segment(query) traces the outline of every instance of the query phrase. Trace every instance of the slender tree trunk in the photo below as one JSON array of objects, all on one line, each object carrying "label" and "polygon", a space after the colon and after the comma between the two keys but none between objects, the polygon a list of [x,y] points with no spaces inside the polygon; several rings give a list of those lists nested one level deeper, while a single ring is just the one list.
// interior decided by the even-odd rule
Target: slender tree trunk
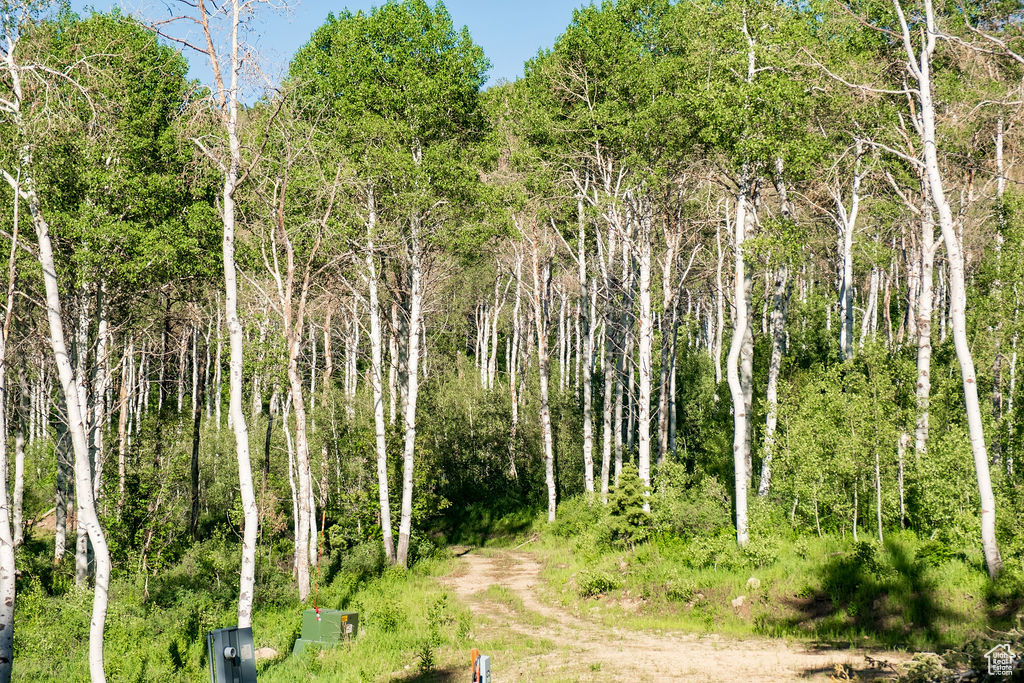
[{"label": "slender tree trunk", "polygon": [[300,565],[300,554],[299,550],[304,536],[303,528],[300,522],[300,499],[296,482],[296,473],[295,452],[289,419],[291,410],[294,405],[294,400],[291,394],[291,387],[289,381],[289,389],[284,404],[282,423],[286,444],[288,459],[288,477],[292,502],[293,529],[296,551],[293,557],[293,576],[297,577]]},{"label": "slender tree trunk", "polygon": [[[189,530],[193,539],[197,539],[200,508],[200,465],[199,461],[202,411],[203,398],[202,394],[204,383],[198,381],[198,376],[194,367],[193,372],[193,428],[190,467],[191,501]],[[197,366],[196,342],[195,335],[193,341],[193,353],[194,365]]]},{"label": "slender tree trunk", "polygon": [[[8,428],[6,411],[0,408],[0,681],[11,681],[14,652],[13,641],[16,592],[16,579],[15,552],[17,531],[13,531],[8,498],[8,459],[7,436]],[[6,366],[7,350],[7,328],[0,339],[0,396],[7,396]],[[15,529],[19,529],[21,520],[17,517],[13,520]],[[11,308],[11,299],[8,297],[8,313]]]},{"label": "slender tree trunk", "polygon": [[519,414],[518,368],[521,343],[520,313],[521,309],[522,275],[523,253],[517,246],[515,250],[515,257],[514,276],[516,284],[512,317],[512,334],[509,357],[509,385],[511,404],[511,419],[509,441],[509,472],[512,479],[517,479],[518,475],[516,462]]},{"label": "slender tree trunk", "polygon": [[[613,440],[613,393],[615,381],[616,368],[613,360],[614,352],[610,347],[611,343],[606,343],[602,348],[601,362],[604,378],[604,395],[603,400],[601,482],[601,495],[602,503],[607,504],[609,491],[611,459]],[[605,320],[606,327],[609,321],[610,315]]]},{"label": "slender tree trunk", "polygon": [[215,411],[216,427],[219,432],[222,422],[222,399],[223,395],[222,378],[222,348],[223,342],[221,334],[221,330],[223,310],[220,305],[219,297],[218,295],[217,308],[217,326],[216,337],[217,335],[214,387],[215,401]]},{"label": "slender tree trunk", "polygon": [[[764,451],[758,495],[764,497],[769,494],[771,482],[771,467],[774,454],[775,436],[778,412],[778,386],[782,357],[785,350],[785,327],[789,296],[788,287],[789,268],[787,263],[783,262],[776,269],[770,329],[771,327],[772,350],[770,358],[766,397],[768,403],[764,439]],[[776,187],[779,194],[782,214],[788,220],[792,220],[793,214],[783,176],[783,163],[781,158],[776,160]]]},{"label": "slender tree trunk", "polygon": [[[86,381],[88,366],[89,332],[90,319],[89,306],[90,282],[84,282],[80,287],[77,299],[77,321],[72,339],[71,354],[76,392],[78,396],[83,422],[82,428],[86,431],[88,443],[89,485],[93,488],[93,448],[89,438],[90,424],[88,393]],[[85,525],[81,524],[82,512],[78,508],[81,504],[81,498],[76,494],[76,523],[75,581],[77,587],[85,587],[89,577],[89,543]]]},{"label": "slender tree trunk", "polygon": [[932,286],[934,258],[936,246],[934,242],[934,222],[930,201],[926,201],[923,208],[921,224],[920,264],[917,270],[920,275],[920,283],[916,314],[917,346],[916,366],[917,370],[916,395],[916,405],[917,411],[915,433],[915,450],[919,456],[925,454],[929,432],[930,372],[930,363],[932,351],[931,338],[932,312],[933,299]]},{"label": "slender tree trunk", "polygon": [[497,370],[498,346],[498,331],[499,317],[506,300],[508,287],[506,286],[505,292],[499,300],[498,291],[498,283],[496,280],[495,288],[494,314],[492,318],[490,335],[491,339],[491,347],[488,365],[488,375],[487,386],[489,390],[493,390],[495,386]]},{"label": "slender tree trunk", "polygon": [[376,213],[372,194],[370,201],[370,237],[368,241],[366,259],[369,302],[370,335],[371,347],[371,371],[370,376],[374,405],[375,444],[376,452],[380,521],[384,547],[388,563],[395,563],[395,552],[392,533],[386,445],[386,429],[383,400],[383,386],[382,333],[378,297],[378,281],[372,234],[376,224]]},{"label": "slender tree trunk", "polygon": [[748,413],[739,368],[741,354],[744,344],[743,338],[748,327],[748,303],[745,283],[747,276],[743,246],[746,236],[747,204],[750,187],[749,171],[744,170],[738,193],[734,228],[735,266],[734,287],[735,309],[733,332],[727,363],[727,375],[733,406],[734,434],[733,446],[735,482],[735,505],[737,542],[741,547],[746,545],[749,539],[747,527],[747,492],[748,486],[746,462],[747,454],[750,449],[748,424],[750,417]]},{"label": "slender tree trunk", "polygon": [[[10,256],[8,264],[8,281],[3,329],[0,333],[0,681],[7,683],[11,680],[14,655],[13,643],[16,591],[15,548],[22,542],[21,513],[24,478],[24,438],[20,420],[15,410],[16,432],[16,453],[13,514],[12,520],[8,500],[8,431],[10,426],[4,404],[8,393],[7,362],[10,328],[14,310],[14,299],[16,280],[16,260],[18,245],[18,228],[20,199],[16,196],[14,206]],[[24,385],[18,393],[24,398]],[[23,369],[19,374],[24,378]]]},{"label": "slender tree trunk", "polygon": [[[229,414],[235,441],[243,517],[243,532],[238,611],[238,627],[251,627],[254,593],[256,549],[258,526],[258,512],[253,485],[249,446],[248,430],[242,405],[243,391],[244,333],[238,314],[238,293],[235,260],[235,204],[234,193],[237,186],[241,154],[239,141],[235,131],[237,119],[237,104],[232,96],[229,132],[229,142],[231,149],[231,167],[225,177],[222,201],[223,243],[222,247],[225,283],[225,319],[228,330],[229,350]],[[231,94],[238,94],[234,87]]]},{"label": "slender tree trunk", "polygon": [[774,454],[778,412],[778,388],[782,357],[785,349],[785,320],[788,297],[788,266],[783,264],[776,269],[771,325],[772,350],[770,360],[766,395],[767,399],[767,410],[764,439],[764,449],[758,495],[764,497],[769,494],[771,482],[771,467]]},{"label": "slender tree trunk", "polygon": [[659,400],[658,405],[658,465],[663,463],[669,451],[670,375],[672,364],[671,354],[673,350],[672,339],[676,325],[676,305],[672,276],[672,271],[675,258],[675,245],[670,238],[662,266],[662,312],[660,330],[661,354],[658,385]]},{"label": "slender tree trunk", "polygon": [[126,466],[128,434],[129,394],[128,386],[132,382],[131,371],[134,367],[133,358],[133,349],[134,341],[130,338],[121,365],[121,377],[119,385],[118,450],[118,513],[122,510],[125,497],[126,473]]},{"label": "slender tree trunk", "polygon": [[653,316],[651,306],[651,215],[639,216],[638,249],[639,281],[638,285],[639,301],[639,331],[638,340],[639,362],[638,403],[638,466],[640,479],[645,489],[644,511],[650,511],[649,495],[651,468],[651,418],[650,414],[652,375]]},{"label": "slender tree trunk", "polygon": [[586,257],[586,224],[584,215],[582,198],[577,198],[577,216],[578,230],[577,257],[579,268],[578,275],[580,290],[580,332],[583,337],[582,351],[583,357],[581,363],[583,399],[583,439],[584,485],[585,491],[588,495],[594,493],[593,458],[593,372],[594,340],[593,318],[590,314],[590,293],[588,289],[588,277]]},{"label": "slender tree trunk", "polygon": [[550,266],[549,262],[541,263],[541,248],[539,236],[535,230],[532,242],[532,264],[534,288],[533,298],[537,345],[537,354],[539,369],[540,397],[540,416],[545,467],[545,477],[548,495],[548,523],[554,522],[556,516],[557,494],[554,472],[554,455],[553,438],[548,395],[549,367],[547,319],[547,288],[550,277]]},{"label": "slender tree trunk", "polygon": [[[48,224],[44,217],[31,180],[26,180],[22,197],[28,201],[37,236],[38,258],[43,274],[47,317],[51,346],[53,351],[67,410],[68,426],[74,457],[75,487],[77,502],[78,524],[85,528],[94,551],[96,560],[94,599],[90,625],[89,654],[90,677],[93,683],[105,682],[103,658],[103,641],[107,607],[111,564],[106,540],[98,519],[94,502],[91,465],[89,457],[89,440],[86,431],[87,422],[79,391],[85,378],[76,378],[68,353],[64,335],[62,307],[56,273],[56,268]],[[24,168],[31,168],[30,155],[25,151],[23,163]]]},{"label": "slender tree trunk", "polygon": [[894,0],[909,58],[908,66],[919,87],[916,92],[920,103],[924,162],[932,203],[937,211],[945,245],[949,271],[950,321],[961,372],[970,439],[975,464],[981,507],[981,537],[989,575],[994,580],[1002,571],[1002,562],[995,534],[995,505],[979,401],[974,363],[966,328],[966,291],[963,254],[960,240],[946,196],[937,151],[937,138],[931,78],[931,59],[935,48],[936,34],[932,4],[926,0],[925,6],[927,31],[920,50],[919,63],[911,47],[912,38],[898,0]]},{"label": "slender tree trunk", "polygon": [[106,286],[101,280],[97,286],[96,308],[97,328],[97,338],[95,362],[93,372],[91,397],[92,401],[90,433],[91,460],[93,468],[93,495],[95,500],[99,502],[102,492],[102,481],[105,459],[103,432],[105,417],[105,398],[109,381],[108,370],[108,352],[109,330],[106,305]]},{"label": "slender tree trunk", "polygon": [[55,531],[54,564],[61,564],[66,553],[68,521],[68,513],[72,499],[70,487],[70,482],[73,478],[74,457],[71,451],[70,435],[67,430],[66,418],[62,415],[56,419],[56,436],[54,448],[57,461],[55,503]]},{"label": "slender tree trunk", "polygon": [[851,358],[853,354],[853,333],[854,319],[853,296],[853,239],[858,217],[860,200],[860,189],[863,176],[861,165],[861,158],[863,154],[863,143],[858,140],[856,144],[856,160],[851,192],[850,209],[847,213],[839,191],[834,192],[838,218],[837,225],[840,230],[839,248],[842,260],[840,272],[841,276],[840,297],[841,318],[840,343],[844,358]]},{"label": "slender tree trunk", "polygon": [[181,330],[178,359],[177,396],[177,412],[179,416],[183,413],[185,390],[185,381],[187,357],[188,343],[190,335],[188,325],[183,325]]},{"label": "slender tree trunk", "polygon": [[264,443],[264,456],[262,472],[263,487],[265,488],[270,475],[271,457],[271,438],[274,421],[277,416],[279,396],[279,384],[275,381],[272,390],[268,408],[268,417]]},{"label": "slender tree trunk", "polygon": [[408,325],[407,389],[405,411],[401,513],[399,529],[399,538],[395,563],[405,568],[408,564],[408,556],[411,528],[413,481],[416,429],[416,412],[418,393],[420,350],[420,334],[422,302],[421,270],[420,215],[414,215],[412,220],[409,250],[409,283],[410,301]]}]

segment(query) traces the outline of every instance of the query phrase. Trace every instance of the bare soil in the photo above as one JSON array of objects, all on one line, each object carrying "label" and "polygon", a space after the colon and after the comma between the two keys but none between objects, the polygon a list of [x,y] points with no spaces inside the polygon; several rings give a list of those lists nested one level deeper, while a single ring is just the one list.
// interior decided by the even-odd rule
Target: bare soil
[{"label": "bare soil", "polygon": [[[659,681],[668,680],[729,682],[884,680],[894,676],[893,666],[909,659],[901,653],[831,648],[774,639],[725,637],[715,634],[698,635],[672,632],[649,632],[606,626],[542,599],[541,564],[532,553],[512,550],[489,550],[485,553],[464,548],[454,572],[443,580],[471,608],[480,625],[474,635],[481,641],[507,642],[521,639],[525,647],[510,647],[492,654],[493,681]],[[490,589],[497,585],[522,602],[521,608],[499,603]]]}]

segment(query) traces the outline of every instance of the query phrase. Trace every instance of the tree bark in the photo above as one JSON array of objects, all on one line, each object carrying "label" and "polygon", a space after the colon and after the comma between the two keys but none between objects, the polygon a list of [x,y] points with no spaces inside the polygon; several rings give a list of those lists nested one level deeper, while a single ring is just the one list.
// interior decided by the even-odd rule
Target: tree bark
[{"label": "tree bark", "polygon": [[748,306],[746,282],[747,278],[745,258],[743,247],[746,235],[747,205],[751,182],[748,170],[744,169],[736,197],[737,202],[734,226],[735,267],[734,284],[735,312],[732,338],[727,363],[727,376],[733,407],[734,435],[733,443],[735,486],[735,517],[738,543],[741,547],[747,545],[749,538],[747,524],[747,494],[748,484],[746,462],[749,449],[749,416],[741,381],[739,364],[744,342],[745,332],[748,328]]},{"label": "tree bark", "polygon": [[651,303],[651,216],[646,211],[639,218],[637,240],[639,275],[638,289],[639,299],[638,371],[638,461],[639,477],[645,489],[645,499],[643,509],[649,512],[650,508],[649,495],[651,476],[651,410],[653,318]]},{"label": "tree bark", "polygon": [[580,333],[583,337],[582,351],[583,357],[581,362],[583,401],[583,438],[584,484],[585,492],[589,495],[594,492],[593,459],[593,374],[594,338],[593,320],[590,314],[590,294],[588,288],[588,277],[586,255],[586,225],[582,198],[578,197],[577,204],[578,244],[577,242],[578,277],[580,289]]},{"label": "tree bark", "polygon": [[554,472],[554,450],[548,391],[549,367],[547,318],[548,297],[547,289],[550,278],[550,262],[541,263],[541,249],[539,232],[535,229],[531,240],[533,280],[534,284],[533,301],[539,372],[540,404],[540,415],[548,504],[548,523],[554,522],[556,517],[557,493]]},{"label": "tree bark", "polygon": [[383,369],[382,332],[378,296],[378,280],[374,250],[373,234],[376,226],[376,211],[372,192],[369,201],[368,238],[366,258],[369,310],[371,351],[371,371],[370,376],[374,405],[375,442],[377,469],[380,521],[385,552],[389,563],[395,563],[395,552],[392,533],[386,445],[386,428],[383,399]]},{"label": "tree bark", "polygon": [[931,61],[935,48],[937,32],[931,0],[925,0],[926,31],[919,53],[915,54],[909,29],[899,0],[894,0],[908,59],[907,67],[918,86],[916,92],[920,106],[925,170],[932,202],[938,214],[949,267],[950,322],[961,373],[971,446],[975,464],[981,507],[981,535],[988,573],[993,580],[1002,572],[1002,562],[995,534],[995,505],[979,401],[974,363],[966,328],[966,291],[963,254],[960,240],[946,195],[938,157],[935,115],[931,77]]},{"label": "tree bark", "polygon": [[[62,307],[57,279],[55,262],[48,224],[43,215],[31,179],[26,179],[21,190],[22,198],[28,201],[38,241],[38,258],[43,274],[47,317],[51,347],[53,351],[67,410],[68,430],[74,455],[75,489],[77,501],[78,523],[84,528],[92,545],[96,560],[94,599],[90,625],[89,656],[90,676],[93,683],[105,682],[103,659],[103,641],[107,607],[111,564],[106,540],[97,516],[93,496],[92,470],[89,455],[89,441],[86,429],[87,422],[79,393],[85,379],[76,376],[70,360],[64,335]],[[30,156],[26,151],[23,162],[25,168],[31,168]]]},{"label": "tree bark", "polygon": [[919,456],[925,455],[929,433],[930,371],[930,363],[932,351],[931,336],[933,296],[932,289],[934,258],[937,245],[934,240],[934,220],[931,207],[931,201],[927,201],[922,208],[921,227],[920,264],[917,270],[920,275],[920,283],[916,314],[917,346],[916,363],[917,379],[915,391],[917,412],[915,431],[915,450]]},{"label": "tree bark", "polygon": [[409,300],[407,376],[407,386],[405,411],[401,514],[399,528],[399,539],[396,554],[396,564],[407,567],[411,528],[414,464],[416,430],[416,411],[419,385],[420,333],[422,311],[421,258],[420,225],[421,217],[415,213],[411,222],[409,250]]}]

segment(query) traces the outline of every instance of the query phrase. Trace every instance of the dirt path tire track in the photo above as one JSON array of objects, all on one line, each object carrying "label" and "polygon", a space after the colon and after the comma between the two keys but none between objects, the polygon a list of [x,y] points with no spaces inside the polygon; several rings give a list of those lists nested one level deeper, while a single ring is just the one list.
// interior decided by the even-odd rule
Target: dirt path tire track
[{"label": "dirt path tire track", "polygon": [[[470,550],[459,557],[456,571],[444,581],[477,614],[487,617],[486,631],[518,633],[554,644],[551,652],[524,656],[517,661],[494,661],[494,683],[518,680],[547,680],[555,677],[569,680],[620,681],[741,681],[745,683],[799,680],[831,680],[838,667],[854,672],[858,680],[880,680],[892,675],[871,666],[867,657],[895,662],[906,658],[898,653],[826,649],[763,638],[740,639],[711,635],[635,631],[610,627],[573,615],[560,606],[547,603],[538,598],[542,566],[531,553],[501,550],[481,554]],[[482,595],[493,586],[503,587],[520,599],[525,610],[543,617],[541,625],[526,622],[509,609]]]}]

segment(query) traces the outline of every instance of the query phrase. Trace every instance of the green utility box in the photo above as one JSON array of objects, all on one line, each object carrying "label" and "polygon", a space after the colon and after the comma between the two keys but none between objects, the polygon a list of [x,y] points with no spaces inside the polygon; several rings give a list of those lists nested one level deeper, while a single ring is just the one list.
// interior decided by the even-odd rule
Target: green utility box
[{"label": "green utility box", "polygon": [[346,639],[356,637],[358,628],[358,613],[322,608],[318,610],[307,610],[303,611],[301,637],[296,640],[293,650],[293,655],[300,655],[308,644],[314,643],[322,647],[331,647]]}]

